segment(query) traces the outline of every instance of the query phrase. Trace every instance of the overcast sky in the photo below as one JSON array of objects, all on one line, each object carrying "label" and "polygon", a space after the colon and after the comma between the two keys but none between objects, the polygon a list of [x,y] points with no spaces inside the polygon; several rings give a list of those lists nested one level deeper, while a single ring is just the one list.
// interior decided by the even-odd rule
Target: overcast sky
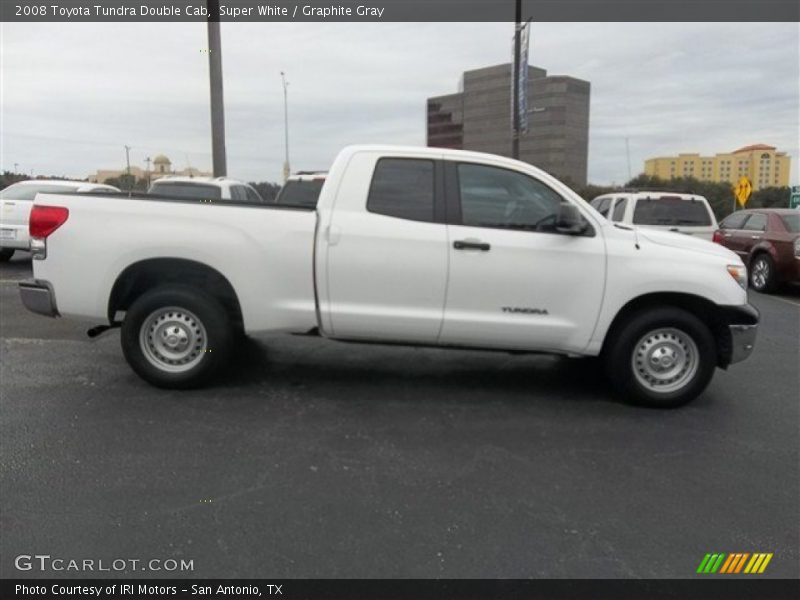
[{"label": "overcast sky", "polygon": [[[223,23],[222,35],[229,176],[254,181],[280,181],[283,157],[283,103],[280,70],[288,75],[291,158],[292,169],[326,169],[340,147],[357,142],[425,145],[425,98],[456,91],[461,71],[510,61],[512,23],[289,23]],[[530,62],[553,73],[570,75],[591,81],[589,180],[593,183],[625,182],[628,173],[624,138],[629,137],[633,175],[641,171],[645,157],[683,152],[717,153],[754,143],[768,143],[792,154],[792,183],[798,184],[800,148],[800,24],[539,23],[533,25]],[[144,167],[144,157],[166,153],[178,169],[190,166],[211,170],[210,128],[205,24],[188,23],[4,24],[0,26],[2,82],[1,168],[11,170],[16,162],[26,172],[85,177],[99,168],[123,168],[125,143],[132,146],[131,163]]]}]

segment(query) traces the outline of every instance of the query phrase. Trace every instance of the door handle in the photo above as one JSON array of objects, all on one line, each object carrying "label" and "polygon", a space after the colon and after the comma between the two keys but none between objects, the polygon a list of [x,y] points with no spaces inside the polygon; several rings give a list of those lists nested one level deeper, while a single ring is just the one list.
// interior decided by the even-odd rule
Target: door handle
[{"label": "door handle", "polygon": [[751,239],[758,240],[762,239],[762,236],[756,235],[751,235]]},{"label": "door handle", "polygon": [[729,233],[725,233],[722,235],[726,238],[728,238],[732,236],[733,235]]},{"label": "door handle", "polygon": [[490,244],[488,243],[468,241],[462,240],[457,240],[459,241],[454,241],[453,245],[454,249],[459,250],[467,250],[471,249],[478,250],[486,252],[490,250]]}]

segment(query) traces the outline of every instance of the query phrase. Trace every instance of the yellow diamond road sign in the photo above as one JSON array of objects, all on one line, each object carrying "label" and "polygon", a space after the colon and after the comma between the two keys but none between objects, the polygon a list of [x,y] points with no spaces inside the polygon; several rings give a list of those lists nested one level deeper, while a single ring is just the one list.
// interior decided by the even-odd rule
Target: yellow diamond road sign
[{"label": "yellow diamond road sign", "polygon": [[743,176],[742,175],[734,189],[735,196],[740,205],[744,208],[752,192],[752,187],[751,183],[747,177]]}]

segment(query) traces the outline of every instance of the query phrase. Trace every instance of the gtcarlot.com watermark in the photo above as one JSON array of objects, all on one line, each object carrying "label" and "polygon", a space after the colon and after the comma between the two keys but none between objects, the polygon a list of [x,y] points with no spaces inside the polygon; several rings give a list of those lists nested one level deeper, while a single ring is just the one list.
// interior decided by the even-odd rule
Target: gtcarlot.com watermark
[{"label": "gtcarlot.com watermark", "polygon": [[177,559],[164,559],[154,558],[150,559],[130,558],[99,559],[93,558],[83,558],[79,559],[58,557],[44,554],[21,554],[16,557],[14,561],[15,568],[20,571],[55,572],[131,572],[142,571],[165,572],[186,572],[194,570],[193,560]]}]

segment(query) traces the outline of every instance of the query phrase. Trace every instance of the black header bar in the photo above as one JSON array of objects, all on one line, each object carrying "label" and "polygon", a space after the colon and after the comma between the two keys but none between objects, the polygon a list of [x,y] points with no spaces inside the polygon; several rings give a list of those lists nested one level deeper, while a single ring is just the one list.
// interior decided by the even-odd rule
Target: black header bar
[{"label": "black header bar", "polygon": [[[515,14],[514,0],[280,0],[220,0],[220,15],[210,15],[203,0],[0,0],[0,21],[9,22],[200,22],[210,20],[229,22],[362,22],[468,22],[513,21]],[[522,0],[523,20],[531,19],[538,22],[790,22],[800,21],[800,3],[796,0]]]}]

